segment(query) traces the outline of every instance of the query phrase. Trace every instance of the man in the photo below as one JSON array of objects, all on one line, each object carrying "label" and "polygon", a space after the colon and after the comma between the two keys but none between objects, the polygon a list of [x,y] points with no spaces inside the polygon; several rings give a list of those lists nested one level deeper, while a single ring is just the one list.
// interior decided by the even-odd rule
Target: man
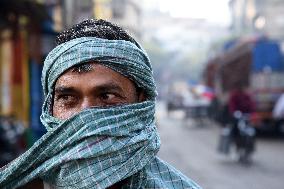
[{"label": "man", "polygon": [[239,85],[237,85],[236,89],[233,90],[230,94],[228,102],[229,110],[230,113],[233,117],[233,114],[237,111],[239,111],[243,113],[252,113],[255,109],[255,105],[253,100],[250,94],[249,94]]},{"label": "man", "polygon": [[250,114],[254,112],[255,110],[255,103],[252,97],[249,93],[245,91],[244,87],[239,83],[236,83],[235,85],[235,89],[232,91],[231,92],[229,96],[228,105],[232,127],[231,134],[232,138],[233,137],[237,147],[238,149],[241,145],[240,135],[240,131],[238,127],[238,119],[234,116],[236,116],[235,113],[238,112],[242,113],[243,114]]},{"label": "man", "polygon": [[5,167],[1,169],[0,188],[15,188],[21,186],[32,187],[39,178],[43,180],[45,188],[193,188],[200,188],[199,186],[166,163],[156,157],[160,144],[156,129],[154,120],[156,89],[149,60],[145,52],[135,40],[119,27],[103,20],[87,20],[60,34],[57,39],[58,46],[50,52],[44,63],[42,82],[45,98],[41,120],[48,132],[25,153],[20,157]]}]

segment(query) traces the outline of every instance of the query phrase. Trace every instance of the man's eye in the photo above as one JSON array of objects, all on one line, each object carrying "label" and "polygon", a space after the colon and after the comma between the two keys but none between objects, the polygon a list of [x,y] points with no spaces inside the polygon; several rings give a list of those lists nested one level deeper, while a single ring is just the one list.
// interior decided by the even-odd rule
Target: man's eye
[{"label": "man's eye", "polygon": [[101,95],[101,99],[104,100],[111,100],[115,98],[117,96],[115,94],[109,93],[104,93],[102,94]]},{"label": "man's eye", "polygon": [[76,97],[72,95],[58,95],[56,99],[58,101],[64,102],[65,103],[72,102],[76,100]]}]

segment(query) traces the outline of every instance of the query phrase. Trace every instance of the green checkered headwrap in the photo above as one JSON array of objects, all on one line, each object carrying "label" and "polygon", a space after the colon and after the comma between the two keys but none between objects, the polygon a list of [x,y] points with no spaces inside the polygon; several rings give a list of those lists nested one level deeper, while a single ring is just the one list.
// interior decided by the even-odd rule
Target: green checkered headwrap
[{"label": "green checkered headwrap", "polygon": [[[121,40],[109,40],[90,37],[83,37],[69,41],[58,46],[50,52],[44,63],[42,82],[45,97],[41,119],[48,132],[25,153],[2,169],[0,173],[0,188],[15,188],[39,177],[56,188],[106,188],[124,179],[123,188],[199,188],[196,184],[156,157],[160,144],[154,121],[156,89],[149,60],[145,52],[140,48],[129,42]],[[147,100],[144,102],[126,105],[121,105],[109,108],[94,108],[86,109],[66,120],[59,120],[51,115],[51,109],[53,91],[56,80],[67,70],[73,66],[87,62],[97,62],[118,72],[134,81],[138,87],[143,88],[147,95]]]}]

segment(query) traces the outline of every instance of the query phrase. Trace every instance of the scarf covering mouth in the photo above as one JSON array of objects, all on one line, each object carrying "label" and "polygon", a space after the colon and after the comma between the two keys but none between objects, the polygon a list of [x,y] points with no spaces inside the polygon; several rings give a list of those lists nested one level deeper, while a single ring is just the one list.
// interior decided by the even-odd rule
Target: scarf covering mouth
[{"label": "scarf covering mouth", "polygon": [[[49,53],[45,61],[42,76],[42,84],[45,96],[45,100],[42,110],[41,121],[48,131],[45,135],[36,142],[29,150],[13,161],[0,169],[0,188],[6,189],[19,187],[39,177],[56,188],[106,188],[122,180],[129,181],[121,188],[199,188],[196,184],[156,157],[160,145],[160,141],[154,121],[156,89],[151,66],[148,57],[142,48],[123,40],[109,40],[92,37],[84,37],[71,40],[56,47]],[[147,101],[140,103],[118,106],[110,108],[94,108],[86,109],[66,120],[59,120],[51,115],[52,97],[54,85],[59,76],[74,65],[78,65],[87,62],[97,62],[131,79],[146,92]]]}]

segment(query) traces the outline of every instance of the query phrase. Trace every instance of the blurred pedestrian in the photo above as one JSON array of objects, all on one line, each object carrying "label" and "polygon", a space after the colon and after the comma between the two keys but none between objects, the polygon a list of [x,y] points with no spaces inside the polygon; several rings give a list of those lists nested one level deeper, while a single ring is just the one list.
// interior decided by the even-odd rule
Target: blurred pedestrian
[{"label": "blurred pedestrian", "polygon": [[275,127],[277,132],[284,132],[283,128],[284,128],[284,99],[284,92],[279,98],[275,104],[274,108],[273,109],[273,117],[275,121]]},{"label": "blurred pedestrian", "polygon": [[234,90],[232,90],[229,96],[228,105],[229,110],[231,119],[232,129],[231,134],[237,143],[236,138],[237,138],[239,134],[239,130],[237,125],[237,121],[238,121],[235,117],[235,113],[238,112],[239,112],[243,114],[250,114],[254,112],[255,110],[255,105],[254,101],[252,97],[240,84],[236,84],[236,86]]},{"label": "blurred pedestrian", "polygon": [[255,106],[254,101],[251,95],[247,92],[245,90],[243,87],[237,87],[237,88],[231,91],[228,102],[229,110],[231,115],[235,114],[234,113],[234,112],[239,111],[243,113],[251,113],[255,111]]},{"label": "blurred pedestrian", "polygon": [[41,120],[48,132],[25,153],[7,166],[1,169],[0,188],[13,188],[25,185],[24,187],[33,186],[42,182],[36,178],[41,178],[45,183],[45,187],[56,188],[201,188],[191,180],[163,161],[156,157],[160,144],[154,120],[156,91],[151,65],[146,53],[132,37],[119,27],[103,20],[87,20],[59,34],[57,40],[58,46],[50,52],[44,63],[42,82],[45,98]]}]

